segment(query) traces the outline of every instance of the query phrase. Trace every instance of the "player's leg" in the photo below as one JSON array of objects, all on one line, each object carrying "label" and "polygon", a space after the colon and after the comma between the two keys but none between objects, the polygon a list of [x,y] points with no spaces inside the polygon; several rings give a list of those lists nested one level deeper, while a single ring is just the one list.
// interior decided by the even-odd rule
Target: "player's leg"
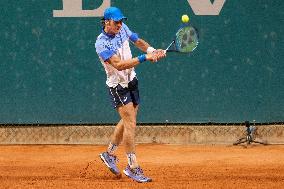
[{"label": "player's leg", "polygon": [[[107,152],[112,155],[114,155],[117,148],[120,143],[122,142],[123,138],[124,127],[123,124],[123,119],[121,119],[116,126],[114,131],[111,137],[111,141],[108,147]],[[136,117],[138,109],[138,105],[134,105],[135,117]]]},{"label": "player's leg", "polygon": [[123,124],[123,120],[121,119],[117,124],[113,133],[111,137],[111,142],[117,145],[118,145],[122,142],[123,136],[124,127]]},{"label": "player's leg", "polygon": [[[123,120],[121,119],[117,124],[113,133],[111,137],[111,141],[108,147],[108,150],[107,150],[110,154],[114,154],[116,149],[117,149],[118,146],[118,144],[119,146],[123,139],[124,126],[123,125]],[[135,117],[137,117],[137,113],[138,111],[139,105],[134,105]]]},{"label": "player's leg", "polygon": [[124,129],[123,134],[123,138],[125,146],[126,153],[135,153],[135,141],[134,141],[136,122],[136,111],[132,102],[129,103],[123,106],[118,107],[118,111],[120,116],[123,121],[123,127]]},{"label": "player's leg", "polygon": [[115,151],[117,150],[118,146],[121,142],[123,137],[123,129],[124,131],[123,124],[123,120],[121,119],[116,126],[114,132],[111,137],[111,140],[108,146],[107,151],[100,154],[100,157],[102,160],[113,173],[117,175],[120,175],[120,172],[116,164],[117,158],[115,155]]},{"label": "player's leg", "polygon": [[117,124],[115,127],[114,131],[111,137],[111,140],[107,149],[107,152],[112,155],[114,155],[116,150],[118,147],[118,146],[121,142],[123,138],[123,130],[124,132],[123,120],[121,119]]},{"label": "player's leg", "polygon": [[[117,160],[117,157],[115,156],[115,152],[122,140],[123,136],[124,127],[123,124],[123,120],[121,119],[116,126],[114,132],[111,137],[111,140],[108,146],[107,151],[102,153],[99,155],[102,160],[105,164],[110,170],[113,174],[120,175],[120,172],[116,164]],[[111,103],[112,101],[113,108],[117,109],[117,107],[122,106],[124,105],[122,99],[124,99],[124,94],[128,94],[126,93],[125,93],[120,85],[114,88],[110,87],[109,88],[109,92]]]},{"label": "player's leg", "polygon": [[[125,144],[126,148],[126,153],[128,161],[128,165],[132,168],[134,168],[139,167],[136,156],[135,149],[135,134],[136,124],[137,114],[139,106],[140,105],[133,104],[134,110],[135,127],[131,130],[132,131],[127,134],[126,133],[126,138],[128,134],[130,134],[132,135],[134,139],[133,138],[133,143],[131,144]],[[124,139],[126,142],[124,143],[127,143],[127,140],[128,139]]]},{"label": "player's leg", "polygon": [[[128,88],[124,90],[118,90],[114,91],[110,90],[110,94],[112,99],[116,99],[115,106],[116,107],[127,104],[130,102],[132,102],[134,107],[135,116],[135,120],[136,120],[138,109],[140,100],[139,96],[138,83],[138,81],[136,77],[128,84]],[[116,126],[113,134],[111,138],[111,143],[118,145],[122,142],[124,129],[123,123],[123,119],[121,119]],[[128,100],[124,101],[124,104],[121,103],[121,99],[126,99]],[[119,89],[119,85],[118,88],[116,89]]]},{"label": "player's leg", "polygon": [[153,180],[150,178],[145,176],[137,161],[135,151],[135,136],[136,120],[138,108],[140,106],[136,105],[135,105],[131,102],[124,106],[118,107],[118,111],[120,115],[123,120],[124,129],[123,138],[125,146],[125,149],[128,161],[128,165],[124,171],[123,170],[124,174],[136,181],[139,182],[150,182]]}]

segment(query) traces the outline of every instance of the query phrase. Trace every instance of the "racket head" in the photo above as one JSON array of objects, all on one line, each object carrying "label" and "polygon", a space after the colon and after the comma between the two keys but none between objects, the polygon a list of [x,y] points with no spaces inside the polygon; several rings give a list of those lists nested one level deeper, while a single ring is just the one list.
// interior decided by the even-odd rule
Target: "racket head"
[{"label": "racket head", "polygon": [[168,48],[167,52],[174,52],[189,53],[195,50],[198,45],[199,41],[199,37],[198,32],[196,28],[190,25],[184,25],[178,30],[175,36],[175,38],[172,44],[171,43],[172,48]]}]

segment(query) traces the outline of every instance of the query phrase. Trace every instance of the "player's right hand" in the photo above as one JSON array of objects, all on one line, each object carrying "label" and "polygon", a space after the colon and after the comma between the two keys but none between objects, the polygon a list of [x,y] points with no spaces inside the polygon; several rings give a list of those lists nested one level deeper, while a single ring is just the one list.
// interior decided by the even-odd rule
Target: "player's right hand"
[{"label": "player's right hand", "polygon": [[154,63],[158,61],[157,56],[153,53],[149,53],[147,55],[146,53],[146,58],[149,62],[150,61]]},{"label": "player's right hand", "polygon": [[166,57],[166,52],[162,49],[158,49],[153,52],[156,56],[159,61],[160,59]]},{"label": "player's right hand", "polygon": [[156,62],[162,58],[164,58],[166,55],[164,51],[165,50],[159,49],[157,51],[156,49],[153,53],[149,53],[146,55],[146,59],[150,61],[155,63]]}]

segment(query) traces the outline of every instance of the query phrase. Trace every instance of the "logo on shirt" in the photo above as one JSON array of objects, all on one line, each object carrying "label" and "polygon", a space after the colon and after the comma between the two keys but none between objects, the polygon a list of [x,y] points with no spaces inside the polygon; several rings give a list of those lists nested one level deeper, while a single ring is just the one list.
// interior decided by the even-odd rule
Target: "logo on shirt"
[{"label": "logo on shirt", "polygon": [[123,102],[126,102],[127,101],[127,97],[124,97],[123,100]]}]

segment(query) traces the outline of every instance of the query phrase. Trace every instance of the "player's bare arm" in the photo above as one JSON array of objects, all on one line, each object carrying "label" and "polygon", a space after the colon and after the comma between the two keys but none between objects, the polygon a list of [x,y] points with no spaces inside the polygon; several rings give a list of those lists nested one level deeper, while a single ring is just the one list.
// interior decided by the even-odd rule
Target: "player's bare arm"
[{"label": "player's bare arm", "polygon": [[134,43],[136,47],[140,49],[141,51],[146,52],[148,51],[146,50],[150,47],[149,43],[148,43],[144,40],[140,38]]},{"label": "player's bare arm", "polygon": [[[119,56],[117,55],[113,55],[113,56],[106,61],[106,62],[110,64],[115,68],[120,71],[123,70],[131,68],[136,66],[141,63],[138,57],[135,57],[131,59],[125,60],[121,60]],[[153,53],[145,54],[146,60],[153,62],[157,62],[157,57]]]}]

